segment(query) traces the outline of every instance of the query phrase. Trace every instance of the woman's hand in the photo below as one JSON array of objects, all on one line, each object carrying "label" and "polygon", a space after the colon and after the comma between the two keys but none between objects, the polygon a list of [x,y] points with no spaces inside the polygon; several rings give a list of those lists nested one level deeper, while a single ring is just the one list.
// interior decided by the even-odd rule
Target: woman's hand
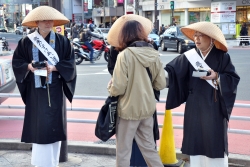
[{"label": "woman's hand", "polygon": [[206,80],[217,80],[218,79],[217,76],[218,78],[218,73],[216,72],[211,69],[209,70],[208,70],[211,74],[208,76],[204,76],[199,78]]}]

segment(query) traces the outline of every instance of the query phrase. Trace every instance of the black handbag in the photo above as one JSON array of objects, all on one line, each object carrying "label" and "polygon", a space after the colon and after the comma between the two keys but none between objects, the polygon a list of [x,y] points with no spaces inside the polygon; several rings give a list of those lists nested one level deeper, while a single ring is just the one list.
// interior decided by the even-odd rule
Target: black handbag
[{"label": "black handbag", "polygon": [[116,132],[116,115],[117,111],[118,95],[117,97],[113,97],[109,96],[106,100],[99,113],[98,118],[96,123],[95,132],[95,136],[102,140],[102,141],[106,141],[112,137]]},{"label": "black handbag", "polygon": [[[159,140],[160,138],[159,128],[158,124],[157,113],[157,112],[156,109],[153,115],[154,122],[153,129],[154,140]],[[160,91],[153,89],[155,97],[156,100],[159,101],[160,93]],[[148,67],[146,69],[148,74],[151,81],[152,83],[152,76]]]}]

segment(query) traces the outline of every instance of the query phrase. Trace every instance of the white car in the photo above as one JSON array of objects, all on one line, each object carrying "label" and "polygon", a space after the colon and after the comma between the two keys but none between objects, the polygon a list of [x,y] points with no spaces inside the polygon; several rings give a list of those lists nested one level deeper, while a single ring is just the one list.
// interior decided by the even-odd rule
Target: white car
[{"label": "white car", "polygon": [[[16,82],[14,76],[12,66],[12,61],[9,59],[1,59],[0,57],[0,93],[12,93],[14,90],[16,86]],[[0,97],[0,105],[4,100],[8,99],[5,97]]]}]

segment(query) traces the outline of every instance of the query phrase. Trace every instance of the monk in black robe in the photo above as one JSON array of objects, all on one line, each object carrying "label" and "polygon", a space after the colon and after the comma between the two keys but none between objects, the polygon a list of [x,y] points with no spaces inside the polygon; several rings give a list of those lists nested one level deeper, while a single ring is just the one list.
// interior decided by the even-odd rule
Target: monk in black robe
[{"label": "monk in black robe", "polygon": [[[235,102],[237,86],[239,82],[240,78],[237,74],[234,66],[227,51],[227,45],[224,36],[219,28],[211,22],[200,22],[186,26],[180,30],[189,38],[195,42],[197,48],[195,50],[199,57],[203,59],[210,69],[203,69],[202,65],[196,62],[197,67],[193,66],[187,57],[187,52],[177,57],[166,65],[165,69],[168,82],[168,92],[166,104],[166,109],[172,109],[186,102],[184,118],[184,132],[181,152],[190,156],[191,167],[201,167],[205,166],[218,167],[228,167],[228,145],[227,134],[228,122]],[[192,72],[199,69],[203,71],[209,71],[208,76],[194,77]],[[208,80],[212,81],[213,85],[209,84]]]},{"label": "monk in black robe", "polygon": [[[16,82],[25,105],[25,116],[22,134],[21,141],[27,143],[33,143],[32,152],[32,165],[48,167],[57,166],[59,161],[60,142],[66,140],[66,133],[65,128],[66,124],[65,111],[66,113],[64,94],[71,103],[72,101],[75,89],[76,79],[76,70],[74,53],[69,40],[64,36],[53,32],[52,29],[53,25],[55,26],[67,23],[69,20],[53,8],[46,6],[42,6],[31,11],[22,24],[26,26],[37,26],[38,29],[36,33],[44,39],[44,43],[39,43],[43,48],[45,43],[52,45],[50,49],[54,49],[58,57],[57,57],[59,61],[54,65],[48,63],[48,57],[37,48],[38,43],[34,44],[28,36],[25,37],[20,40],[13,56],[13,62],[12,62],[14,74],[16,78]],[[36,84],[34,73],[38,69],[31,64],[33,63],[35,54],[40,62],[46,62],[47,67],[42,69],[47,70],[47,75],[51,75],[51,82],[48,83],[47,77],[39,76],[40,82]],[[51,56],[51,50],[48,49],[48,55]],[[40,88],[35,86],[40,83]],[[37,53],[33,51],[37,49]],[[54,43],[54,48],[52,47]]]}]

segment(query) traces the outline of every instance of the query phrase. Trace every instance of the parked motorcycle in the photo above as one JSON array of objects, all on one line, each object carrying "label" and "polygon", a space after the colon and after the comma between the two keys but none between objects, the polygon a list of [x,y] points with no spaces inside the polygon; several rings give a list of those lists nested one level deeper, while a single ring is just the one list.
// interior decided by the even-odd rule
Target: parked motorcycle
[{"label": "parked motorcycle", "polygon": [[[93,56],[93,61],[96,61],[100,59],[103,53],[104,53],[104,59],[108,62],[109,55],[110,53],[110,49],[107,42],[103,39],[103,36],[100,36],[101,39],[94,39],[90,41],[90,43],[92,46],[94,51]],[[72,44],[74,48],[75,58],[76,65],[77,65],[81,64],[83,60],[88,61],[90,61],[90,52],[88,48],[84,45],[85,44],[81,42],[80,43],[78,38],[74,38],[76,39],[73,39]]]}]

